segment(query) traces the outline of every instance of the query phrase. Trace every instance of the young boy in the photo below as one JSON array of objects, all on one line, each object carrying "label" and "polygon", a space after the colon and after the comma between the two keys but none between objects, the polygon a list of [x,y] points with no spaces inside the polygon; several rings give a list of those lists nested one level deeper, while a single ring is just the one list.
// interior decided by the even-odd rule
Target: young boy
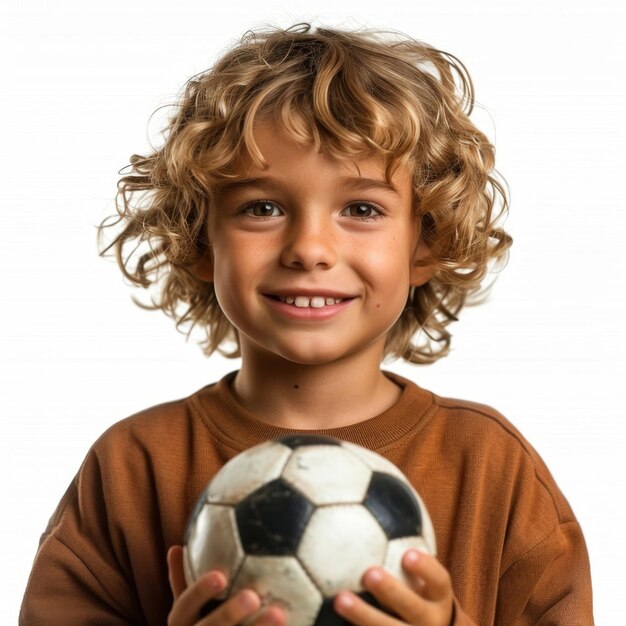
[{"label": "young boy", "polygon": [[[495,178],[493,147],[469,119],[474,96],[470,79],[457,59],[414,40],[299,26],[283,31],[250,33],[208,72],[190,81],[161,148],[146,157],[132,156],[133,172],[119,181],[120,219],[126,225],[114,242],[123,273],[141,287],[161,286],[156,305],[178,321],[207,328],[207,354],[217,349],[242,357],[241,369],[181,400],[148,409],[113,426],[93,446],[43,535],[21,609],[21,624],[148,624],[231,626],[257,613],[256,624],[285,625],[288,612],[281,606],[260,607],[260,597],[246,589],[202,618],[201,608],[228,584],[222,572],[211,572],[186,588],[180,546],[192,505],[208,481],[234,455],[265,440],[302,431],[332,435],[377,450],[401,468],[422,495],[432,517],[438,544],[438,559],[409,550],[403,560],[410,587],[376,567],[364,573],[363,584],[396,618],[343,591],[334,600],[335,609],[347,622],[361,626],[479,624],[592,624],[589,565],[583,537],[572,511],[536,452],[506,419],[489,407],[437,396],[380,367],[385,356],[427,364],[446,354],[451,339],[446,326],[478,289],[490,263],[503,259],[512,240],[495,224],[507,205],[503,187]],[[144,242],[150,245],[133,270],[124,246]]]}]

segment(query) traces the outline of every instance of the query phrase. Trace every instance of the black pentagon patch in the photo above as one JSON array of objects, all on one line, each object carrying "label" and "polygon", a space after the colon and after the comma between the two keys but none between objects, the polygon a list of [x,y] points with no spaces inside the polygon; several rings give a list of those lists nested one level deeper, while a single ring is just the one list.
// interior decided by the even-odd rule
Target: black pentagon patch
[{"label": "black pentagon patch", "polygon": [[[349,622],[336,613],[333,607],[334,598],[325,598],[314,622],[312,626],[351,626],[351,622]],[[384,608],[376,599],[373,595],[368,592],[361,592],[356,594],[369,604],[381,610],[385,613],[391,615],[395,615]]]},{"label": "black pentagon patch", "polygon": [[240,537],[244,552],[249,555],[266,556],[282,556],[295,554],[301,537],[315,507],[304,495],[279,478],[265,484],[243,499],[235,508],[235,513]]},{"label": "black pentagon patch", "polygon": [[340,440],[330,437],[318,435],[294,435],[292,436],[288,436],[277,439],[278,442],[292,449],[302,446],[323,445],[333,445],[338,446],[342,445]]},{"label": "black pentagon patch", "polygon": [[395,477],[385,473],[373,472],[369,487],[364,501],[364,505],[378,521],[389,540],[412,536],[420,536],[422,531],[422,518],[419,503],[410,489],[405,483]]}]

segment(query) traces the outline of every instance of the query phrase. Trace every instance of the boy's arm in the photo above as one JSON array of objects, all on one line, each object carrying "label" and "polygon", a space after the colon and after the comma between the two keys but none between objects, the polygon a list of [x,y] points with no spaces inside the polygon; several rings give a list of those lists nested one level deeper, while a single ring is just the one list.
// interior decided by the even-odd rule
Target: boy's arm
[{"label": "boy's arm", "polygon": [[47,536],[42,542],[33,567],[21,608],[19,624],[26,626],[48,625],[89,624],[95,626],[127,626],[131,624],[141,624],[143,620],[129,621],[124,615],[123,598],[127,593],[113,572],[105,576],[106,585],[102,584],[103,578],[95,575],[81,558],[54,536]]},{"label": "boy's arm", "polygon": [[497,613],[498,617],[497,624],[574,624],[589,626],[593,624],[592,592],[588,554],[580,526],[574,519],[560,524],[542,541],[528,550],[523,556],[508,567],[500,579]]},{"label": "boy's arm", "polygon": [[146,623],[133,589],[126,578],[120,550],[116,548],[116,522],[111,520],[107,506],[106,483],[117,482],[101,466],[97,454],[92,450],[58,505],[40,542],[23,599],[19,622],[25,626],[82,624],[116,626]]}]

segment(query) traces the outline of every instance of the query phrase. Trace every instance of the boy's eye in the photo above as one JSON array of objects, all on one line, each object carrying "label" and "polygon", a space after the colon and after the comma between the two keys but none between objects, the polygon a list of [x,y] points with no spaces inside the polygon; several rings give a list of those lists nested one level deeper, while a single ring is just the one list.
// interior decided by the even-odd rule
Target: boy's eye
[{"label": "boy's eye", "polygon": [[374,219],[382,216],[382,212],[374,205],[368,203],[360,202],[351,204],[342,211],[342,215],[365,219]]},{"label": "boy's eye", "polygon": [[282,212],[277,205],[271,202],[263,201],[258,201],[247,205],[242,209],[241,213],[256,217],[276,217],[282,215]]}]

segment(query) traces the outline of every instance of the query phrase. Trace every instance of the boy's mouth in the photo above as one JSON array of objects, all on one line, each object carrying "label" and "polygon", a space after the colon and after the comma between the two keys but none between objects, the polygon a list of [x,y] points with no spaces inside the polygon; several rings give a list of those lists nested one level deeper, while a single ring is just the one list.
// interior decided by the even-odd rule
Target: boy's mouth
[{"label": "boy's mouth", "polygon": [[290,295],[286,296],[279,295],[267,294],[271,299],[292,305],[298,308],[321,308],[338,304],[349,298],[337,298],[329,296],[308,296],[300,295],[294,296]]}]

